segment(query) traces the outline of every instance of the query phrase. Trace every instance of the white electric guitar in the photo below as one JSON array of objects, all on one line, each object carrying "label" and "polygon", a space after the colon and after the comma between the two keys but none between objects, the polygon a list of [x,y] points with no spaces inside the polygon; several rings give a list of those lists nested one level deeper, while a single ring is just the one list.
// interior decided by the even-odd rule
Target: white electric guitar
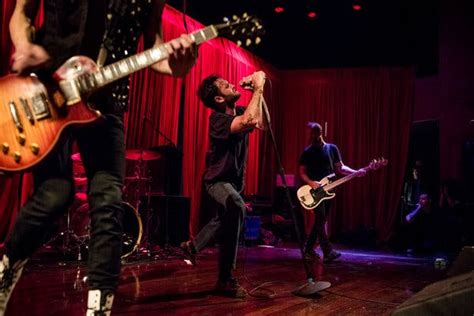
[{"label": "white electric guitar", "polygon": [[[334,198],[336,193],[330,192],[334,188],[356,177],[357,177],[357,172],[346,176],[335,181],[331,183],[330,176],[326,177],[319,181],[321,186],[313,190],[310,185],[304,185],[299,188],[297,192],[297,196],[300,203],[306,210],[311,210],[317,207],[322,201]],[[388,162],[385,158],[379,158],[371,161],[369,165],[363,168],[367,171],[372,170],[376,170],[383,166],[387,166]]]}]

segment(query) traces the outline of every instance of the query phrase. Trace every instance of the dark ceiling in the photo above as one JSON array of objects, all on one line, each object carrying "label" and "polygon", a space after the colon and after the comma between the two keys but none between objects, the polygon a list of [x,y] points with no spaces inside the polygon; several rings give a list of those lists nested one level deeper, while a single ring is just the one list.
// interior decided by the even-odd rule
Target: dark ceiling
[{"label": "dark ceiling", "polygon": [[[275,0],[224,0],[220,1],[200,0],[171,0],[169,4],[182,11],[185,2],[187,14],[206,25],[222,22],[222,17],[245,12],[258,16],[263,22],[266,31],[261,44],[248,49],[279,69],[296,69],[390,65],[416,65],[419,74],[431,74],[437,72],[438,23],[439,19],[438,0],[365,0],[359,1],[363,10],[353,11],[352,4],[357,0],[284,0],[285,11],[277,15],[273,10]],[[312,20],[307,17],[308,4],[316,5],[317,18]]]}]

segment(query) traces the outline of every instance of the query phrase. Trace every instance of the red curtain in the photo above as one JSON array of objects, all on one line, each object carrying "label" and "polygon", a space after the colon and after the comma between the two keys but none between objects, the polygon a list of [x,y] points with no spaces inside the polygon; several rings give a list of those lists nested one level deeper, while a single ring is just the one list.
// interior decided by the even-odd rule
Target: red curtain
[{"label": "red curtain", "polygon": [[[409,69],[398,68],[362,69],[336,69],[305,71],[279,71],[229,41],[220,38],[201,45],[197,64],[183,80],[160,75],[148,70],[133,75],[131,83],[130,110],[126,117],[127,127],[127,148],[147,148],[167,143],[154,129],[159,130],[173,141],[177,143],[182,84],[184,85],[183,170],[183,194],[191,198],[191,210],[190,233],[195,234],[199,227],[199,210],[201,191],[201,181],[208,141],[208,117],[210,113],[198,100],[196,91],[201,79],[212,73],[217,73],[236,83],[244,76],[261,69],[265,71],[270,79],[265,94],[272,118],[272,122],[286,173],[295,173],[298,156],[307,144],[306,121],[313,120],[329,123],[328,141],[338,144],[346,164],[355,167],[362,167],[373,157],[384,156],[390,160],[389,167],[361,179],[356,179],[339,190],[335,208],[332,213],[331,224],[333,231],[349,231],[360,225],[375,227],[380,232],[379,239],[385,239],[391,231],[397,214],[396,208],[400,194],[405,163],[413,103],[413,72]],[[246,193],[271,196],[274,188],[276,169],[273,149],[266,134],[256,130],[251,136],[246,181]],[[0,178],[0,241],[4,238],[16,215],[18,202],[19,176]],[[6,74],[11,47],[8,37],[8,22],[14,3],[6,0],[1,6],[2,28],[0,32],[2,57],[0,61],[1,73]],[[184,33],[181,13],[168,6],[164,13],[164,39],[168,40]],[[188,17],[187,22],[190,32],[204,26]],[[244,91],[240,103],[244,106],[251,96]],[[30,187],[30,181],[24,181],[24,194]]]},{"label": "red curtain", "polygon": [[411,68],[355,68],[353,69],[337,69],[283,72],[282,80],[285,84],[282,95],[282,108],[277,112],[278,134],[283,160],[287,173],[293,174],[297,172],[297,164],[299,156],[308,142],[308,130],[305,126],[308,121],[316,121],[328,126],[326,141],[337,144],[341,152],[344,163],[355,168],[364,167],[371,159],[383,156],[389,160],[389,165],[385,168],[368,175],[364,178],[355,179],[339,188],[330,218],[330,225],[332,232],[346,232],[355,230],[360,226],[377,229],[379,240],[387,240],[397,217],[397,209],[405,168],[414,99],[414,74]]}]

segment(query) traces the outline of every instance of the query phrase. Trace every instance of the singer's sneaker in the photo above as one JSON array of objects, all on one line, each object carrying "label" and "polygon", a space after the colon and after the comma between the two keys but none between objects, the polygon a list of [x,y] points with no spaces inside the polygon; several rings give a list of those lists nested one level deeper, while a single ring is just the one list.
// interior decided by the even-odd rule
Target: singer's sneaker
[{"label": "singer's sneaker", "polygon": [[88,296],[87,311],[86,316],[110,316],[113,302],[114,298],[114,294],[112,292],[108,292],[99,290],[88,290]]},{"label": "singer's sneaker", "polygon": [[234,298],[246,298],[248,294],[246,290],[237,282],[237,280],[231,278],[226,281],[220,281],[222,280],[217,281],[215,289],[215,294]]},{"label": "singer's sneaker", "polygon": [[341,253],[334,250],[332,250],[329,252],[330,253],[324,254],[324,263],[330,263],[334,261],[340,257],[341,257]]},{"label": "singer's sneaker", "polygon": [[321,259],[320,258],[320,256],[312,249],[308,249],[304,251],[304,259],[309,261],[313,261]]},{"label": "singer's sneaker", "polygon": [[8,301],[13,290],[15,286],[21,275],[24,266],[27,260],[19,261],[15,262],[11,267],[9,259],[6,255],[2,255],[4,256],[0,262],[0,316],[3,316],[5,313]]},{"label": "singer's sneaker", "polygon": [[180,245],[180,249],[181,249],[185,257],[190,261],[193,266],[197,265],[196,256],[196,251],[193,244],[191,240],[183,242]]}]

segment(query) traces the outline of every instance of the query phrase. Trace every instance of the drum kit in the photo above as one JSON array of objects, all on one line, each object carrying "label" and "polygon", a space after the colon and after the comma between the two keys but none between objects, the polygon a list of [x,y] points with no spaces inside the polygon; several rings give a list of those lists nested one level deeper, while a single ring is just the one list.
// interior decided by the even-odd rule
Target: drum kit
[{"label": "drum kit", "polygon": [[[147,165],[149,161],[159,159],[162,154],[149,150],[136,149],[136,150],[126,150],[126,172],[123,190],[123,200],[122,205],[124,213],[123,224],[122,246],[123,250],[122,259],[128,258],[133,254],[137,254],[144,251],[149,253],[149,247],[147,238],[149,229],[143,225],[142,218],[143,216],[146,223],[150,222],[150,207],[141,207],[144,197],[148,197],[145,203],[149,203],[151,194],[151,177],[149,169]],[[75,200],[60,224],[60,231],[49,243],[61,239],[59,247],[64,256],[71,254],[77,253],[77,260],[81,261],[84,253],[87,249],[89,238],[90,223],[89,214],[89,205],[87,199],[87,179],[83,163],[79,153],[71,155],[73,166],[73,177],[76,191]],[[143,210],[142,214],[137,210]]]}]

